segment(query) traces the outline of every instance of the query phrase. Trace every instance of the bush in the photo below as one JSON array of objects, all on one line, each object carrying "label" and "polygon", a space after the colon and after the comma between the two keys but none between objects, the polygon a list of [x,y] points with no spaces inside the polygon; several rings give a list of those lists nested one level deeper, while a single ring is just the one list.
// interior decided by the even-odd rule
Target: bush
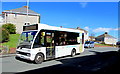
[{"label": "bush", "polygon": [[105,44],[106,43],[102,41],[101,44]]},{"label": "bush", "polygon": [[2,28],[6,29],[10,34],[15,34],[16,32],[16,28],[14,24],[8,23],[3,25],[2,24]]},{"label": "bush", "polygon": [[0,44],[2,41],[2,28],[0,26]]},{"label": "bush", "polygon": [[0,42],[10,41],[9,40],[9,33],[6,29],[2,28],[0,28],[1,29],[0,32]]}]

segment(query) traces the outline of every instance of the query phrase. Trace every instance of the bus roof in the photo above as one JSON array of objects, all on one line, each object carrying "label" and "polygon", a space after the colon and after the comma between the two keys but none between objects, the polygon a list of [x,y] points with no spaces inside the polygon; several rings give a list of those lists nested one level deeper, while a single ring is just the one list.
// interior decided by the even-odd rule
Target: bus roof
[{"label": "bus roof", "polygon": [[[59,27],[51,26],[46,24],[42,24],[41,23],[37,24],[38,26],[38,31],[42,30],[40,29],[52,30],[63,31],[70,32],[83,33],[84,33],[84,31],[76,29],[66,28]],[[28,25],[28,26],[32,26],[33,24],[32,25]],[[29,29],[29,31],[30,31],[30,30]]]},{"label": "bus roof", "polygon": [[75,32],[80,33],[80,32],[84,33],[84,31],[79,30],[75,29],[65,28],[52,26],[45,24],[38,24],[38,30],[41,29],[53,30],[64,31],[71,32]]}]

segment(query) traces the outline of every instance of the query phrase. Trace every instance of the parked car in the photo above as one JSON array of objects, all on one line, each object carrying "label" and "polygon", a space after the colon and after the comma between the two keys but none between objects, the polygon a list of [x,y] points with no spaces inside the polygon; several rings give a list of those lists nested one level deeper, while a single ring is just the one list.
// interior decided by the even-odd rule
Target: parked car
[{"label": "parked car", "polygon": [[84,45],[85,48],[94,48],[94,42],[92,41],[86,41]]},{"label": "parked car", "polygon": [[94,42],[94,44],[100,44],[100,42]]}]

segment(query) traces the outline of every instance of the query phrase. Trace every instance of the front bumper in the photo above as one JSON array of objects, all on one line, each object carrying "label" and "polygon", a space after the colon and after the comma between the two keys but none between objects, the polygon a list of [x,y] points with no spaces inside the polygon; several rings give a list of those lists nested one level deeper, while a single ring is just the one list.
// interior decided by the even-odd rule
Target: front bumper
[{"label": "front bumper", "polygon": [[89,46],[84,46],[84,48],[89,48]]},{"label": "front bumper", "polygon": [[28,60],[33,61],[30,57],[23,55],[20,54],[16,54],[16,57],[19,58]]},{"label": "front bumper", "polygon": [[23,59],[29,60],[33,61],[34,60],[34,56],[32,54],[30,50],[29,52],[27,51],[17,49],[16,52],[16,57]]}]

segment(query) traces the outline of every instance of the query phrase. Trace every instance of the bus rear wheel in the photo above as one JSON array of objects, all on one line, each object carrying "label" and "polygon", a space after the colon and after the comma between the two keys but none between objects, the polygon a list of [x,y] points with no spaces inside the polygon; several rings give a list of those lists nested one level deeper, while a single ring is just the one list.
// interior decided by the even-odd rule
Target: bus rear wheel
[{"label": "bus rear wheel", "polygon": [[44,58],[43,54],[39,53],[38,53],[35,58],[34,62],[37,64],[41,64],[44,60]]},{"label": "bus rear wheel", "polygon": [[71,53],[71,55],[72,57],[76,55],[76,50],[74,48]]}]

